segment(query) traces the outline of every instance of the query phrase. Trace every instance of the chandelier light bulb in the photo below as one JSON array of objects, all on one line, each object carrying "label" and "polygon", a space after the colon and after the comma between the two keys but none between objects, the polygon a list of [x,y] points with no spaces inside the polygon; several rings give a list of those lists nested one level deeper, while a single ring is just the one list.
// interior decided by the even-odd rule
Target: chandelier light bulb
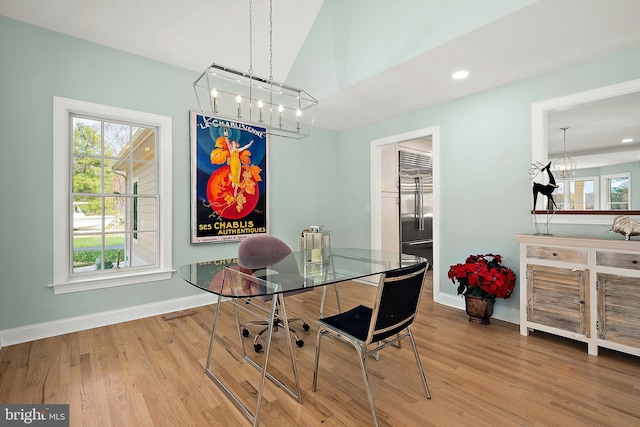
[{"label": "chandelier light bulb", "polygon": [[213,111],[214,113],[218,113],[218,108],[217,101],[218,93],[216,89],[214,88],[210,91],[213,102]]},{"label": "chandelier light bulb", "polygon": [[241,108],[242,97],[238,94],[236,97],[237,107],[237,117],[240,118],[242,117]]},{"label": "chandelier light bulb", "polygon": [[258,100],[259,114],[259,122],[262,123],[263,121],[263,105],[264,105],[262,100]]},{"label": "chandelier light bulb", "polygon": [[278,107],[279,115],[279,126],[282,127],[283,125],[283,113],[284,109],[283,105],[279,105]]}]

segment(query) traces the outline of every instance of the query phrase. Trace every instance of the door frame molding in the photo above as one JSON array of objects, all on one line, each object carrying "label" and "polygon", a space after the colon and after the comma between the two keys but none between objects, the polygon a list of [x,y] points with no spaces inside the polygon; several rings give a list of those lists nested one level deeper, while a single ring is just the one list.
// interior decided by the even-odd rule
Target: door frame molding
[{"label": "door frame molding", "polygon": [[440,245],[439,206],[439,146],[440,142],[439,131],[439,126],[433,126],[373,140],[370,143],[370,174],[371,228],[371,249],[380,250],[382,246],[382,220],[381,216],[382,203],[381,192],[382,188],[381,179],[381,170],[382,166],[381,155],[382,147],[431,135],[432,139],[433,173],[433,260],[429,260],[433,270],[433,295],[434,301],[439,302],[440,289],[439,282],[439,249]]}]

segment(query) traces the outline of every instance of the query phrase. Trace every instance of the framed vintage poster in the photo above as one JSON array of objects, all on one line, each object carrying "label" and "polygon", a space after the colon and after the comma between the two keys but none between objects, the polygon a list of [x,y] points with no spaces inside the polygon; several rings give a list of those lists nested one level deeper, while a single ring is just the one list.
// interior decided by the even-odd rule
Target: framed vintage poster
[{"label": "framed vintage poster", "polygon": [[192,227],[191,243],[219,242],[239,240],[253,234],[268,234],[268,185],[267,172],[268,136],[265,128],[191,111],[190,123],[191,127],[191,209]]}]

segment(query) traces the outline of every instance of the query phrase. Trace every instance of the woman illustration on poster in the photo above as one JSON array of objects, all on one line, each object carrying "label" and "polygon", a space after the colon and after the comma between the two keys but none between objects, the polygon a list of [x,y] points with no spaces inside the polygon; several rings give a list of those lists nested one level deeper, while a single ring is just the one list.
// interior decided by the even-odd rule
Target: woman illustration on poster
[{"label": "woman illustration on poster", "polygon": [[230,170],[229,177],[232,183],[234,190],[234,196],[237,196],[237,191],[240,184],[241,167],[240,154],[247,149],[253,144],[253,139],[249,143],[242,147],[238,148],[238,142],[234,140],[229,142],[229,138],[226,135],[226,129],[224,137],[229,151],[229,157],[227,163],[229,164]]}]

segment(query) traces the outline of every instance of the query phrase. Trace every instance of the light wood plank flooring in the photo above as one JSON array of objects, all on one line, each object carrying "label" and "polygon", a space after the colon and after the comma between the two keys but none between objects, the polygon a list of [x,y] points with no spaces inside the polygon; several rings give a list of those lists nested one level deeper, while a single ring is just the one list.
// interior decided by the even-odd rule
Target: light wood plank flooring
[{"label": "light wood plank flooring", "polygon": [[[414,331],[433,399],[426,400],[408,341],[401,350],[393,347],[384,350],[379,361],[371,359],[367,363],[381,426],[640,426],[640,358],[602,349],[599,357],[589,356],[583,344],[537,332],[527,337],[520,336],[516,325],[494,320],[488,327],[469,323],[464,312],[432,303],[431,289],[426,289]],[[159,316],[2,348],[0,352],[0,403],[70,403],[71,426],[240,426],[251,425],[204,373],[214,306],[195,309],[195,314],[166,321]],[[264,426],[368,426],[372,421],[355,350],[331,339],[323,339],[318,390],[311,393],[312,370],[315,347],[315,327],[312,322],[312,330],[300,333],[307,344],[295,350],[304,404],[299,404],[267,381],[261,419]],[[229,385],[249,403],[255,395],[257,371],[241,361],[231,305],[225,303],[219,329],[223,346],[213,355]],[[342,303],[346,308],[373,299],[375,288],[353,282],[340,285]],[[316,291],[287,298],[289,313],[318,313],[320,292]],[[290,363],[286,357],[283,331],[278,331],[270,361],[271,371],[291,377]],[[330,297],[328,311],[336,309]],[[248,352],[253,353],[249,338]]]}]

